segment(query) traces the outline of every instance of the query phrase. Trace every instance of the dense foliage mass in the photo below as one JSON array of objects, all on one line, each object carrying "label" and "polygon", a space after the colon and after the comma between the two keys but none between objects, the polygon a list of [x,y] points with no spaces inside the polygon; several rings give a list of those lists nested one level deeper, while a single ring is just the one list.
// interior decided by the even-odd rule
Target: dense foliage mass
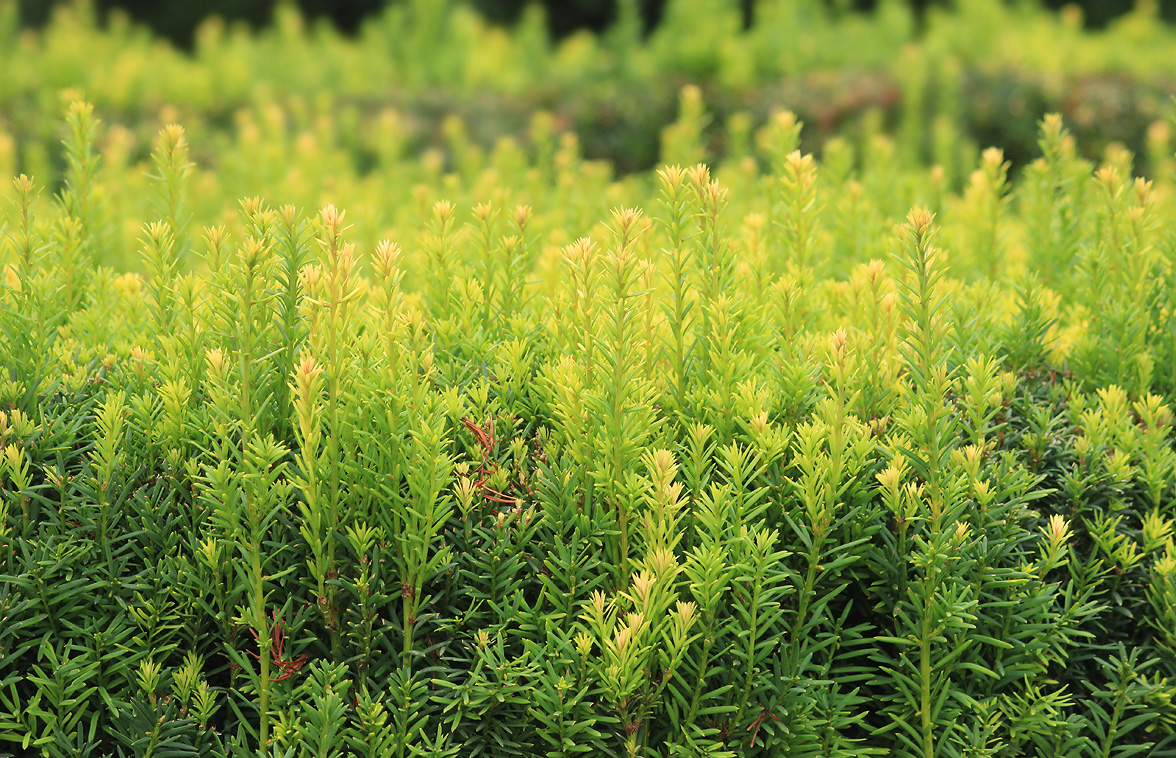
[{"label": "dense foliage mass", "polygon": [[[1171,404],[1176,393],[1176,185],[1166,124],[1152,127],[1152,181],[1135,178],[1134,156],[1119,145],[1089,162],[1057,115],[1038,124],[1039,156],[1014,178],[1000,150],[978,151],[943,119],[930,168],[903,135],[887,137],[876,119],[825,143],[821,161],[801,152],[801,123],[783,110],[758,127],[745,117],[724,124],[725,159],[708,153],[704,93],[691,85],[680,91],[678,120],[661,134],[661,167],[618,179],[550,115],[535,115],[524,142],[504,139],[485,151],[458,120],[446,120],[444,147],[411,158],[397,111],[361,118],[333,95],[301,99],[258,88],[227,125],[163,126],[148,146],[133,128],[103,125],[85,101],[34,124],[65,139],[58,172],[38,149],[0,140],[0,169],[45,162],[52,190],[22,174],[3,188],[0,293],[0,751],[53,756],[641,755],[1164,756],[1176,749],[1176,461]],[[159,77],[276,74],[245,53],[268,43],[240,39],[209,58],[160,64]],[[64,25],[52,31],[91,51],[113,39]],[[335,54],[385,60],[333,40]],[[348,139],[371,147],[367,162],[355,162]],[[62,46],[40,60],[71,60]]]}]

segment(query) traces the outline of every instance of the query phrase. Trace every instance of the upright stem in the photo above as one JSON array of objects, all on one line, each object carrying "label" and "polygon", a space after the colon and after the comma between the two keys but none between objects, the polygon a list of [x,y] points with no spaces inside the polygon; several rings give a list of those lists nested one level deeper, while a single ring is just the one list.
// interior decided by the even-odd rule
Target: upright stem
[{"label": "upright stem", "polygon": [[762,579],[761,573],[763,568],[762,562],[757,561],[755,582],[750,601],[751,613],[747,636],[747,654],[746,670],[744,680],[743,691],[735,717],[734,723],[738,725],[741,721],[752,689],[752,684],[755,672],[754,658],[756,645],[758,641],[758,612]]},{"label": "upright stem", "polygon": [[923,746],[924,758],[934,758],[934,747],[933,726],[931,716],[931,691],[930,681],[931,677],[930,650],[931,639],[930,618],[925,614],[920,642],[921,699],[920,709],[923,731]]},{"label": "upright stem", "polygon": [[261,527],[258,516],[254,512],[251,516],[253,531],[251,550],[251,565],[254,581],[253,595],[255,614],[255,623],[257,628],[260,666],[258,702],[259,706],[259,752],[263,757],[268,750],[269,730],[269,700],[271,637],[265,613],[265,598],[260,551],[260,537],[258,533]]},{"label": "upright stem", "polygon": [[804,628],[815,585],[817,569],[824,540],[824,533],[818,537],[814,535],[813,546],[808,558],[808,567],[795,623],[792,634],[792,649],[793,659],[792,663],[796,663],[799,658],[799,652],[801,641],[804,637]]},{"label": "upright stem", "polygon": [[1106,734],[1101,754],[1102,758],[1110,758],[1111,753],[1120,720],[1124,711],[1127,692],[1127,683],[1123,681],[1116,695],[1116,699],[1111,719],[1107,727]]},{"label": "upright stem", "polygon": [[412,650],[414,637],[415,617],[414,598],[410,597],[406,588],[402,593],[403,628],[402,637],[402,666],[407,677],[411,672],[411,662],[410,657]]},{"label": "upright stem", "polygon": [[[331,457],[330,484],[328,495],[330,499],[329,520],[329,531],[326,542],[326,574],[335,570],[336,534],[339,528],[340,515],[339,496],[341,483],[339,438],[341,434],[339,426],[339,385],[340,361],[337,348],[337,325],[340,303],[332,303],[329,337],[330,374],[329,395],[330,431],[328,442]],[[335,660],[339,659],[341,648],[340,632],[337,611],[334,600],[335,592],[328,593],[328,626],[332,656]]]}]

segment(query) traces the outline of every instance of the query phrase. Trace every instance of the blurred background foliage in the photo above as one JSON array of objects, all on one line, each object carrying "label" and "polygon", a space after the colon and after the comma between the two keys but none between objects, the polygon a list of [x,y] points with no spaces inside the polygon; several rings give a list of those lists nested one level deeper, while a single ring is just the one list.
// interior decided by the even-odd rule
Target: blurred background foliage
[{"label": "blurred background foliage", "polygon": [[944,166],[953,187],[966,177],[942,148],[960,136],[975,148],[1001,147],[1014,173],[1038,154],[1037,125],[1044,113],[1060,112],[1087,159],[1098,159],[1111,144],[1134,152],[1140,173],[1152,177],[1156,146],[1165,144],[1176,106],[1170,50],[1176,49],[1176,28],[1176,0],[1090,0],[1052,12],[1056,0],[581,0],[208,0],[0,0],[0,132],[11,137],[12,168],[54,183],[61,172],[60,137],[47,118],[71,98],[87,97],[105,122],[134,131],[132,152],[141,159],[159,122],[180,119],[190,128],[230,133],[243,113],[276,103],[300,113],[345,111],[353,125],[342,148],[360,170],[372,167],[377,149],[365,141],[374,119],[394,110],[406,152],[438,151],[452,164],[450,118],[484,151],[506,137],[524,145],[535,114],[550,113],[556,131],[576,134],[586,158],[607,160],[621,175],[655,166],[664,129],[680,116],[679,92],[688,84],[698,85],[708,116],[698,125],[709,155],[720,158],[747,153],[746,138],[776,111],[790,110],[806,123],[803,148],[820,156],[828,139],[842,135],[857,144],[877,130],[894,135],[910,158]]},{"label": "blurred background foliage", "polygon": [[[191,47],[198,24],[210,16],[243,21],[257,28],[270,23],[275,7],[284,0],[99,0],[96,4],[102,15],[117,7],[180,46]],[[550,34],[559,39],[583,28],[601,32],[616,21],[618,0],[469,0],[488,20],[509,25],[519,21],[526,6],[536,4],[544,6]],[[307,17],[329,19],[340,31],[356,33],[364,18],[377,14],[397,0],[292,0]],[[1081,7],[1086,26],[1100,29],[1131,10],[1133,4],[1128,0],[1042,0],[1042,5],[1055,10],[1068,6]],[[20,0],[22,21],[29,26],[41,26],[51,18],[53,8],[66,0]],[[878,0],[822,0],[831,11],[869,13],[875,10]],[[639,0],[646,33],[655,28],[661,18],[665,0]],[[909,0],[910,6],[920,15],[932,6],[950,7],[953,3],[942,0]],[[1161,16],[1170,22],[1176,21],[1176,0],[1157,0]],[[745,25],[754,24],[756,0],[741,0]]]}]

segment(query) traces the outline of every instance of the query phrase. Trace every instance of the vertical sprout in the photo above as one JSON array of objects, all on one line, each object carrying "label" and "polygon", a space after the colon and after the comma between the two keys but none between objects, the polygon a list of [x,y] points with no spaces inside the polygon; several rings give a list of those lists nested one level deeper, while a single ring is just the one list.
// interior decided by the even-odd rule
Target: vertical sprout
[{"label": "vertical sprout", "polygon": [[1140,466],[1140,477],[1152,506],[1152,513],[1159,513],[1164,500],[1163,496],[1176,472],[1176,453],[1168,443],[1172,428],[1173,416],[1171,409],[1156,395],[1150,394],[1132,404],[1134,412],[1139,419],[1141,427],[1139,444]]},{"label": "vertical sprout", "polygon": [[453,204],[447,201],[439,201],[433,205],[433,218],[423,244],[425,259],[429,268],[426,289],[427,301],[433,316],[439,321],[452,317],[454,306],[452,288],[454,274],[455,254],[453,234],[455,210]]},{"label": "vertical sprout", "polygon": [[[295,371],[298,352],[305,339],[305,327],[301,315],[303,293],[300,272],[310,256],[307,225],[293,205],[286,205],[280,209],[277,236],[279,255],[276,277],[280,293],[278,297],[278,328],[279,352],[276,358],[278,376],[288,377]],[[275,384],[276,425],[279,438],[286,438],[290,432],[292,408],[289,383],[279,382]]]},{"label": "vertical sprout", "polygon": [[[325,378],[326,399],[322,410],[326,427],[322,442],[321,456],[317,462],[305,461],[309,467],[321,467],[324,489],[321,516],[316,516],[316,540],[321,540],[322,557],[313,563],[319,595],[318,603],[330,634],[332,654],[337,657],[341,654],[341,630],[336,585],[328,581],[337,577],[336,554],[340,530],[345,520],[345,495],[348,489],[344,480],[345,449],[348,433],[344,425],[343,382],[351,361],[352,312],[360,291],[353,245],[342,241],[344,213],[329,204],[320,212],[318,241],[322,252],[320,263],[303,269],[302,280],[312,318],[309,333],[310,348],[318,356]],[[311,401],[309,393],[301,399],[304,414]]]},{"label": "vertical sprout", "polygon": [[380,582],[380,560],[377,545],[384,540],[382,529],[369,527],[361,521],[347,527],[347,539],[359,568],[352,585],[357,605],[358,621],[351,624],[350,634],[359,659],[355,664],[355,674],[361,690],[366,690],[374,656],[379,652],[377,645],[379,635],[375,626],[380,620],[379,612],[387,603],[389,598],[379,592]]},{"label": "vertical sprout", "polygon": [[897,392],[897,368],[895,357],[895,331],[896,293],[883,261],[873,260],[855,270],[853,280],[859,294],[861,309],[855,315],[855,320],[861,325],[852,332],[852,343],[862,355],[858,386],[859,398],[858,407],[861,418],[876,418],[886,414]]},{"label": "vertical sprout", "polygon": [[656,265],[651,261],[643,260],[640,267],[640,289],[644,294],[642,306],[643,314],[643,344],[645,356],[644,373],[646,377],[655,382],[661,387],[658,371],[658,346],[657,332],[658,320],[657,316],[658,306],[656,299],[657,290],[656,285]]},{"label": "vertical sprout", "polygon": [[[0,564],[7,570],[12,570],[15,554],[10,529],[8,498],[0,496]],[[8,478],[9,458],[9,447],[7,440],[10,429],[8,414],[0,410],[0,488]],[[13,445],[12,449],[15,454],[20,450]],[[25,518],[26,514],[22,513],[17,521]]]},{"label": "vertical sprout", "polygon": [[95,254],[98,240],[97,218],[93,185],[99,161],[96,145],[98,123],[91,104],[75,101],[70,104],[66,113],[67,136],[63,142],[67,163],[65,187],[58,199],[62,212],[58,253],[60,264],[66,275],[66,299],[70,307],[75,307],[80,302],[85,279],[85,270]]},{"label": "vertical sprout", "polygon": [[703,311],[710,325],[708,350],[710,369],[705,378],[704,390],[696,392],[696,398],[701,395],[706,399],[710,422],[721,440],[729,441],[736,430],[736,395],[740,381],[751,372],[749,357],[742,348],[741,330],[746,326],[744,316],[735,297],[724,294],[712,301],[705,303]]},{"label": "vertical sprout", "polygon": [[908,533],[912,526],[912,522],[918,515],[918,494],[915,483],[911,482],[904,486],[903,479],[907,471],[906,458],[901,454],[895,454],[886,469],[876,475],[883,504],[890,513],[897,532],[891,565],[897,569],[897,580],[895,584],[895,598],[900,599],[905,596],[908,570]]},{"label": "vertical sprout", "polygon": [[778,548],[779,532],[767,529],[745,529],[741,536],[745,544],[742,570],[737,582],[741,584],[745,599],[737,605],[743,630],[733,655],[742,668],[737,707],[733,715],[733,723],[743,725],[755,704],[751,698],[754,692],[773,689],[765,685],[773,659],[778,635],[782,634],[782,599],[789,589],[785,582],[786,572],[782,568],[787,551]]},{"label": "vertical sprout", "polygon": [[159,197],[157,201],[157,210],[169,228],[176,247],[174,267],[178,268],[184,261],[184,254],[187,248],[187,230],[190,220],[190,214],[186,206],[186,185],[193,166],[188,159],[188,146],[183,127],[176,124],[169,124],[160,131],[152,155],[155,172],[152,178],[158,183]]},{"label": "vertical sprout", "polygon": [[817,195],[816,190],[816,165],[811,155],[803,155],[798,151],[794,151],[785,158],[784,171],[780,178],[783,213],[782,224],[789,266],[797,271],[796,277],[804,284],[809,284],[817,274],[813,269],[812,254],[816,236]]},{"label": "vertical sprout", "polygon": [[1075,157],[1074,141],[1065,128],[1060,115],[1048,113],[1041,122],[1039,142],[1043,155],[1026,169],[1023,215],[1028,222],[1028,242],[1035,255],[1045,283],[1054,288],[1068,287],[1070,283],[1066,275],[1079,246],[1081,231],[1081,209],[1084,203],[1084,195],[1079,177],[1087,171],[1082,161]]},{"label": "vertical sprout", "polygon": [[716,328],[713,322],[714,305],[723,297],[728,295],[734,279],[734,258],[729,241],[721,232],[719,218],[727,203],[728,191],[716,182],[711,180],[709,170],[699,163],[687,172],[698,226],[698,251],[691,257],[699,294],[698,302],[700,322],[695,345],[699,352],[698,371],[703,376],[709,376],[713,367],[716,333]]},{"label": "vertical sprout", "polygon": [[768,266],[768,242],[766,233],[767,217],[761,213],[751,213],[744,218],[741,231],[744,259],[746,263],[744,291],[750,291],[752,304],[762,313],[765,309],[769,282],[771,277]]},{"label": "vertical sprout", "polygon": [[125,455],[123,451],[125,397],[122,392],[115,392],[106,399],[99,411],[98,418],[98,437],[89,457],[95,473],[92,488],[97,495],[98,518],[96,525],[96,534],[98,549],[109,570],[113,573],[111,542],[111,532],[120,514],[115,509],[112,500],[113,491],[117,484],[116,477],[120,477]]},{"label": "vertical sprout", "polygon": [[991,429],[991,421],[1001,408],[1003,386],[1006,380],[998,372],[998,364],[990,357],[981,355],[969,358],[963,368],[963,376],[961,384],[964,416],[966,420],[966,429],[970,444],[982,449],[987,445],[987,436]]},{"label": "vertical sprout", "polygon": [[479,315],[483,324],[493,323],[494,307],[495,301],[500,298],[498,294],[499,286],[499,261],[495,246],[498,238],[495,232],[496,221],[499,213],[489,201],[474,206],[475,227],[478,256],[481,263],[481,282],[483,293],[482,309]]},{"label": "vertical sprout", "polygon": [[269,366],[272,353],[274,303],[276,294],[272,286],[275,260],[271,235],[272,212],[264,209],[259,199],[252,198],[242,202],[248,233],[229,269],[231,291],[225,292],[220,315],[222,327],[227,331],[237,364],[239,389],[236,421],[242,429],[242,440],[247,443],[255,434],[268,432],[273,421],[270,400],[272,388]]},{"label": "vertical sprout", "polygon": [[[803,123],[790,111],[777,111],[772,114],[767,124],[756,133],[756,141],[759,151],[770,170],[769,175],[763,180],[767,212],[767,226],[772,229],[780,229],[785,223],[786,209],[780,206],[782,197],[777,182],[781,182],[786,175],[788,156],[798,150]],[[785,247],[785,234],[771,234],[772,245],[768,253],[768,264],[771,270],[780,270],[787,254]]]},{"label": "vertical sprout", "polygon": [[426,584],[452,561],[450,549],[441,538],[443,528],[453,511],[453,500],[448,491],[455,461],[449,453],[443,418],[426,390],[422,389],[421,403],[409,413],[410,433],[407,456],[414,464],[403,473],[408,491],[390,503],[398,529],[388,535],[393,544],[393,564],[399,577],[400,603],[400,628],[399,665],[392,677],[390,688],[398,706],[396,752],[398,756],[410,754],[414,738],[423,727],[422,708],[429,693],[416,665],[419,655],[417,638],[423,609],[431,601],[424,593]]},{"label": "vertical sprout", "polygon": [[173,333],[175,302],[174,285],[181,265],[176,252],[176,241],[171,227],[166,221],[154,221],[144,227],[142,240],[144,264],[148,274],[146,289],[155,341],[157,345],[162,345]]},{"label": "vertical sprout", "polygon": [[904,254],[900,261],[908,273],[901,286],[902,307],[906,317],[900,350],[916,401],[907,420],[908,431],[918,452],[909,462],[927,482],[928,494],[937,521],[945,506],[944,478],[947,455],[953,445],[955,420],[945,402],[950,383],[948,327],[943,286],[945,272],[941,264],[942,253],[930,243],[934,232],[932,213],[924,209],[912,209],[902,229]]},{"label": "vertical sprout", "polygon": [[[940,252],[932,246],[932,214],[924,209],[913,209],[903,227],[904,256],[900,259],[907,271],[901,294],[906,321],[900,351],[909,380],[910,406],[901,419],[902,436],[893,437],[890,448],[897,454],[891,466],[879,479],[884,489],[884,501],[897,522],[899,551],[914,530],[914,554],[896,553],[898,559],[911,565],[902,567],[899,582],[906,594],[898,596],[895,612],[899,634],[914,644],[900,648],[891,674],[899,685],[898,708],[893,714],[900,737],[912,752],[930,758],[940,754],[956,729],[960,706],[939,704],[956,685],[953,678],[958,666],[963,630],[970,628],[975,604],[970,583],[963,578],[971,571],[971,528],[960,520],[972,480],[951,463],[951,454],[956,447],[960,421],[947,402],[953,368],[948,364],[950,352]],[[904,471],[903,459],[924,483],[898,487]]]},{"label": "vertical sprout", "polygon": [[[36,526],[35,511],[31,508],[32,502],[29,491],[31,480],[30,462],[26,451],[13,442],[0,448],[0,482],[7,478],[15,490],[19,511],[20,538],[28,540]],[[10,564],[14,557],[15,544],[9,540]]]},{"label": "vertical sprout", "polygon": [[1007,203],[1009,162],[1004,160],[1003,152],[997,148],[988,148],[983,152],[981,166],[971,180],[977,187],[977,198],[976,221],[980,222],[980,234],[977,246],[977,254],[981,256],[981,261],[987,263],[986,269],[989,277],[995,280],[1005,261],[1001,241],[1001,222]]},{"label": "vertical sprout", "polygon": [[711,180],[709,170],[701,163],[689,170],[689,177],[694,196],[702,256],[695,256],[697,264],[704,267],[702,275],[702,293],[706,300],[712,301],[727,293],[733,284],[735,259],[729,241],[723,234],[720,225],[720,216],[728,202],[729,191],[716,181]]},{"label": "vertical sprout", "polygon": [[[245,451],[242,469],[242,489],[245,520],[245,543],[243,552],[247,553],[247,572],[251,591],[248,598],[249,620],[257,641],[259,670],[255,683],[258,701],[259,723],[259,748],[263,755],[267,753],[272,677],[270,673],[274,634],[267,613],[269,595],[266,566],[269,561],[263,557],[263,545],[278,518],[283,516],[289,489],[283,476],[285,467],[282,460],[288,452],[270,437],[252,440]],[[271,620],[275,626],[282,623],[275,614]]]},{"label": "vertical sprout", "polygon": [[586,237],[577,240],[565,249],[565,258],[571,268],[569,285],[571,290],[573,328],[569,347],[576,350],[583,383],[588,388],[594,386],[597,378],[598,348],[597,328],[600,317],[598,313],[600,296],[599,288],[602,275],[599,254],[594,243]]},{"label": "vertical sprout", "polygon": [[770,116],[768,123],[757,133],[757,145],[766,158],[773,177],[783,177],[788,156],[798,150],[803,123],[796,118],[795,114],[789,111],[776,111]]},{"label": "vertical sprout", "polygon": [[697,619],[697,607],[692,603],[679,601],[674,586],[682,570],[671,550],[653,549],[644,556],[630,584],[610,602],[600,590],[592,594],[583,613],[585,625],[596,637],[582,636],[584,647],[599,642],[600,652],[594,667],[612,707],[617,711],[627,755],[639,755],[649,748],[650,722],[661,706],[660,700],[682,663],[689,646],[696,637],[690,633]]},{"label": "vertical sprout", "polygon": [[533,213],[530,205],[518,205],[510,217],[513,234],[502,241],[504,258],[502,292],[502,301],[500,309],[499,323],[505,326],[526,309],[526,296],[525,289],[527,276],[533,263],[529,253],[528,235],[527,228]]},{"label": "vertical sprout", "polygon": [[223,230],[208,230],[214,279],[221,288],[210,297],[213,333],[222,346],[209,349],[202,390],[208,395],[213,424],[213,461],[205,469],[203,498],[210,504],[221,541],[231,549],[242,584],[240,614],[257,643],[257,666],[229,640],[229,654],[249,679],[256,702],[259,749],[264,755],[270,748],[272,710],[272,653],[274,629],[280,622],[268,612],[272,556],[265,546],[278,519],[283,518],[290,487],[285,476],[286,449],[269,434],[273,377],[271,370],[276,292],[272,285],[276,262],[271,237],[273,214],[254,199],[241,204],[249,234],[232,257],[224,252],[227,244]]},{"label": "vertical sprout", "polygon": [[1155,194],[1149,181],[1125,179],[1128,156],[1110,160],[1096,171],[1091,183],[1103,200],[1098,211],[1092,244],[1082,253],[1080,269],[1084,275],[1076,289],[1092,310],[1088,328],[1076,347],[1074,360],[1090,384],[1116,383],[1138,397],[1150,390],[1154,375],[1154,358],[1148,335],[1158,326],[1152,322],[1161,318],[1164,296],[1157,283],[1163,275],[1155,215]]},{"label": "vertical sprout", "polygon": [[1151,567],[1148,587],[1146,593],[1155,616],[1148,621],[1156,630],[1159,636],[1158,644],[1171,654],[1176,654],[1176,549],[1169,533],[1165,550],[1162,556],[1158,556]]},{"label": "vertical sprout", "polygon": [[661,169],[658,173],[669,245],[665,252],[670,260],[666,277],[670,294],[669,301],[663,307],[669,331],[670,343],[667,347],[670,373],[670,393],[676,409],[681,410],[686,406],[690,353],[693,346],[693,315],[694,301],[691,295],[690,279],[692,266],[693,248],[688,242],[691,208],[687,184],[687,172],[675,164]]},{"label": "vertical sprout", "polygon": [[618,585],[623,585],[628,577],[628,561],[632,512],[636,496],[630,471],[639,458],[645,443],[652,435],[655,418],[652,406],[652,386],[643,371],[643,355],[639,307],[633,302],[640,275],[640,262],[635,251],[641,213],[632,209],[613,211],[615,246],[607,257],[603,279],[608,296],[602,307],[600,346],[600,380],[588,399],[590,412],[601,424],[595,447],[599,454],[592,473],[608,499],[618,530],[618,541],[614,548],[614,564]]},{"label": "vertical sprout", "polygon": [[402,252],[399,245],[383,239],[377,246],[372,259],[372,269],[379,286],[376,292],[379,298],[377,307],[381,318],[384,354],[386,369],[393,377],[399,372],[401,347],[398,338],[401,334],[401,311],[403,296],[400,290],[400,283],[403,278],[403,272],[399,265]]},{"label": "vertical sprout", "polygon": [[907,321],[902,330],[904,338],[901,351],[916,389],[923,391],[935,391],[932,383],[934,370],[946,362],[948,353],[946,317],[944,311],[944,296],[941,285],[945,277],[945,271],[941,264],[941,252],[930,243],[934,232],[932,213],[924,209],[912,209],[902,227],[903,255],[900,260],[908,275],[901,283],[902,305]]},{"label": "vertical sprout", "polygon": [[299,365],[292,378],[290,389],[293,397],[294,437],[297,444],[296,464],[298,472],[296,483],[301,496],[299,506],[302,516],[300,530],[309,550],[307,568],[315,586],[315,603],[321,614],[325,625],[330,629],[333,621],[328,586],[329,562],[327,544],[333,540],[333,535],[329,530],[329,482],[320,479],[320,469],[324,468],[322,395],[324,382],[322,367],[308,355]]},{"label": "vertical sprout", "polygon": [[14,266],[5,274],[3,285],[8,291],[5,315],[8,347],[11,352],[11,376],[5,378],[17,382],[25,394],[25,401],[31,406],[36,388],[45,379],[52,353],[51,348],[58,334],[57,327],[64,318],[68,305],[63,309],[53,296],[53,282],[49,281],[43,264],[50,248],[42,238],[36,226],[35,208],[39,191],[32,179],[22,174],[14,180],[15,202],[18,214],[14,229],[9,235],[16,257]]},{"label": "vertical sprout", "polygon": [[[712,690],[707,686],[717,668],[715,659],[723,654],[728,613],[727,604],[730,589],[741,567],[731,554],[731,544],[724,536],[729,524],[729,489],[715,488],[702,498],[694,514],[695,531],[699,544],[690,549],[683,570],[698,610],[701,637],[699,650],[692,656],[694,684],[685,691],[687,704],[681,717],[683,723],[697,729],[698,716],[703,709],[730,710],[717,705],[727,699],[722,689]],[[713,729],[694,738],[713,739],[718,733],[719,729]]]},{"label": "vertical sprout", "polygon": [[229,240],[228,232],[224,226],[206,227],[204,231],[205,242],[207,249],[205,260],[210,272],[214,276],[222,275],[224,267],[228,259],[227,251]]}]

